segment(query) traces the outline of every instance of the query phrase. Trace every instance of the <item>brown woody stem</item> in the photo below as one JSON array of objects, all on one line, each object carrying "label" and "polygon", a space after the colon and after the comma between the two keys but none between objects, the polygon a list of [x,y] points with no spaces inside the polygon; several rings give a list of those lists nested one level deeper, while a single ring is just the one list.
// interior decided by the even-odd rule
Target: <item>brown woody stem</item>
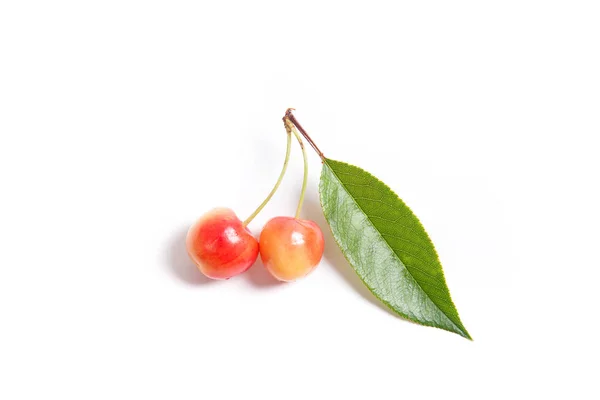
[{"label": "brown woody stem", "polygon": [[304,128],[300,124],[292,112],[295,109],[291,108],[288,108],[283,118],[285,123],[286,119],[292,122],[293,124],[306,140],[317,153],[322,160],[325,160],[325,156],[310,137]]}]

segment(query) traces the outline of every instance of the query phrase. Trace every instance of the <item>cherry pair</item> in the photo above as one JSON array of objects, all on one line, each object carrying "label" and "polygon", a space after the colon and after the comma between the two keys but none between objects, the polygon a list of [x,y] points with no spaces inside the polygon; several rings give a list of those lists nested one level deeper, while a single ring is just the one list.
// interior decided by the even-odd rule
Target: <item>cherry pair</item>
[{"label": "cherry pair", "polygon": [[260,235],[258,242],[230,208],[217,208],[205,214],[193,225],[188,234],[186,243],[189,255],[203,274],[212,279],[226,279],[244,272],[253,265],[259,254],[267,270],[277,279],[283,281],[293,281],[310,273],[318,264],[323,254],[324,244],[322,232],[314,222],[290,217],[276,217],[267,222]]},{"label": "cherry pair", "polygon": [[[269,195],[249,218],[242,222],[230,208],[216,208],[203,215],[189,230],[186,240],[188,254],[203,274],[212,279],[228,279],[249,269],[255,262],[259,253],[266,268],[279,281],[293,281],[310,273],[320,262],[324,248],[323,233],[314,221],[299,219],[307,182],[307,159],[302,140],[295,127],[288,118],[283,118],[287,134],[287,149],[284,164],[278,180]],[[278,188],[286,171],[290,153],[292,132],[297,139],[302,150],[304,162],[304,178],[299,202],[295,217],[276,217],[268,221],[261,233],[258,242],[253,236],[246,226],[266,205]]]}]

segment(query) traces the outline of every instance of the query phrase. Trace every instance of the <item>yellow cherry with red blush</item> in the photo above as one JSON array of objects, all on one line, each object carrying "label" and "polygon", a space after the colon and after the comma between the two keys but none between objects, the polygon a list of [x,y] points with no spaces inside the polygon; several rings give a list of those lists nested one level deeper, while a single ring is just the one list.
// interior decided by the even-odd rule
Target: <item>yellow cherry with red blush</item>
[{"label": "yellow cherry with red blush", "polygon": [[251,267],[257,259],[259,251],[259,246],[257,241],[232,210],[227,208],[216,208],[206,213],[189,229],[186,239],[186,247],[189,255],[202,273],[209,278],[221,280],[228,279],[245,271]]},{"label": "yellow cherry with red blush", "polygon": [[291,217],[276,217],[267,222],[260,235],[260,256],[267,270],[278,280],[288,282],[304,277],[314,270],[321,260],[324,249],[324,241],[322,232],[318,225],[312,221],[299,219]]},{"label": "yellow cherry with red blush", "polygon": [[317,267],[322,257],[324,249],[324,241],[322,231],[314,221],[299,219],[306,189],[308,173],[308,161],[302,140],[295,126],[288,118],[284,116],[284,123],[289,137],[292,132],[296,137],[302,150],[304,165],[304,177],[299,201],[295,217],[276,217],[268,221],[261,233],[259,241],[259,249],[261,258],[267,270],[278,280],[289,282],[306,276]]}]

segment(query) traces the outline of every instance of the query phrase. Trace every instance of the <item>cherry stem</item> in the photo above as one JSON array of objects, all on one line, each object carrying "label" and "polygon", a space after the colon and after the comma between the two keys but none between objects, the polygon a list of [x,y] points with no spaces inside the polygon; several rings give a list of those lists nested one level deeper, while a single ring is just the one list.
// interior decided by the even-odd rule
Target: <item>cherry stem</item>
[{"label": "cherry stem", "polygon": [[278,179],[275,185],[271,191],[265,199],[255,211],[243,222],[243,226],[246,227],[262,210],[267,204],[275,193],[279,187],[284,176],[286,172],[290,156],[291,148],[291,132],[286,123],[287,139],[286,153],[283,166]]},{"label": "cherry stem", "polygon": [[307,156],[302,138],[294,125],[287,117],[284,121],[286,125],[286,129],[291,130],[294,134],[301,148],[302,153],[303,157],[304,168],[303,173],[303,181],[299,200],[295,216],[297,220],[300,216],[301,209],[303,204],[307,185],[308,175],[308,161]]},{"label": "cherry stem", "polygon": [[310,137],[304,128],[300,124],[292,112],[294,109],[289,107],[286,111],[284,118],[284,122],[287,118],[287,120],[291,121],[294,126],[299,130],[302,135],[316,152],[323,161],[325,160],[325,156]]}]

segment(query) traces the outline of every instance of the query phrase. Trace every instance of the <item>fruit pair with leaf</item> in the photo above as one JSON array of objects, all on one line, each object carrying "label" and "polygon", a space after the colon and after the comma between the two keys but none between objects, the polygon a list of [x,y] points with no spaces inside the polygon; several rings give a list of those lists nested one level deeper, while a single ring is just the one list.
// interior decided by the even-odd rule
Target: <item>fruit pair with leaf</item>
[{"label": "fruit pair with leaf", "polygon": [[[286,158],[279,179],[266,199],[246,221],[241,222],[230,209],[216,209],[203,216],[190,230],[187,237],[188,252],[201,271],[210,278],[225,279],[245,271],[253,264],[259,253],[267,269],[279,280],[290,281],[306,275],[316,267],[323,253],[323,236],[315,222],[299,219],[307,181],[307,159],[300,134],[304,137],[321,158],[323,165],[319,187],[322,209],[337,244],[362,281],[381,302],[397,314],[419,324],[440,328],[471,339],[451,299],[439,259],[432,242],[417,217],[389,187],[369,173],[355,166],[326,158],[294,116],[289,108],[283,118],[288,136]],[[275,217],[265,225],[257,242],[245,226],[260,212],[276,191],[286,171],[293,133],[302,147],[304,162],[304,179],[296,217]]]}]

